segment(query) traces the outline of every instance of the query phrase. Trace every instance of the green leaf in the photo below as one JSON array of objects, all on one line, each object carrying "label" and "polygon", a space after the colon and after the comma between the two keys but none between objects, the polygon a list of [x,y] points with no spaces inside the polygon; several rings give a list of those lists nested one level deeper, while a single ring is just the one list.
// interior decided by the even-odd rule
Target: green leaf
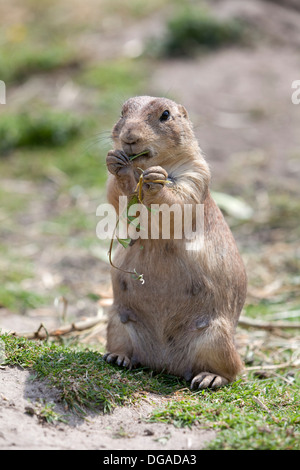
[{"label": "green leaf", "polygon": [[148,153],[148,151],[143,151],[145,152],[142,152],[136,155],[131,156],[130,159],[132,161],[136,158],[140,156]]},{"label": "green leaf", "polygon": [[117,238],[118,242],[125,248],[127,248],[129,245],[131,241],[131,238],[123,239]]}]

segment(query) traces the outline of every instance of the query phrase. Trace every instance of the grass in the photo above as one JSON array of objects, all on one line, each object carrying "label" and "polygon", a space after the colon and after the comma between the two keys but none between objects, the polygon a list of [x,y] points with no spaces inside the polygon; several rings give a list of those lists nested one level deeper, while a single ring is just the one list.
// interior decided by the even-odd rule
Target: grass
[{"label": "grass", "polygon": [[103,61],[99,64],[92,64],[86,68],[78,77],[78,81],[86,85],[100,90],[103,92],[109,93],[113,90],[117,89],[119,93],[131,95],[134,92],[136,92],[137,85],[142,88],[146,74],[140,65],[138,60],[122,59],[112,60]]},{"label": "grass", "polygon": [[78,66],[79,62],[79,54],[69,37],[70,31],[66,31],[62,26],[53,21],[53,14],[51,11],[51,5],[46,2],[42,5],[38,5],[37,2],[29,2],[25,9],[21,3],[21,13],[19,9],[18,0],[14,6],[21,14],[16,16],[10,14],[9,8],[2,7],[3,25],[0,34],[1,51],[0,62],[0,78],[5,81],[9,87],[23,83],[35,74],[51,73],[63,68]]},{"label": "grass", "polygon": [[[27,257],[25,253],[25,248],[36,245],[38,253],[42,248],[40,244],[41,239],[47,240],[48,251],[53,243],[67,245],[71,248],[71,244],[81,245],[89,248],[99,242],[94,232],[97,224],[96,207],[101,201],[101,196],[106,178],[106,169],[104,163],[104,153],[99,144],[91,146],[89,139],[93,133],[90,127],[88,133],[83,129],[77,129],[77,119],[66,113],[59,114],[59,120],[55,122],[54,113],[49,113],[42,123],[38,118],[29,121],[21,116],[13,116],[8,126],[11,131],[10,138],[10,152],[0,155],[1,177],[6,183],[0,191],[1,246],[0,279],[0,305],[13,312],[24,314],[27,310],[52,305],[57,292],[34,291],[31,287],[22,287],[24,281],[36,277],[35,270],[36,255]],[[2,142],[2,150],[8,151],[8,146]],[[35,208],[37,216],[31,217],[32,208]]]},{"label": "grass", "polygon": [[235,20],[220,20],[213,16],[206,10],[202,8],[189,6],[185,6],[184,8],[180,8],[175,14],[167,23],[167,31],[164,37],[158,41],[152,41],[149,45],[149,50],[156,50],[158,55],[165,57],[189,57],[193,56],[199,52],[214,50],[226,46],[236,44],[243,44],[246,40],[246,30],[245,26],[241,21]]},{"label": "grass", "polygon": [[15,215],[25,210],[31,197],[27,194],[20,194],[15,190],[17,185],[16,182],[14,186],[13,184],[10,188],[0,188],[0,205],[3,219],[7,219],[13,214]]},{"label": "grass", "polygon": [[[200,426],[209,427],[220,431],[208,448],[213,449],[248,450],[299,450],[300,401],[299,390],[299,376],[293,384],[288,384],[279,377],[262,380],[253,379],[245,382],[241,380],[214,393],[208,391],[198,392],[188,399],[172,401],[162,410],[155,411],[152,416],[152,420],[172,423],[177,426],[190,426],[196,423]],[[255,396],[266,407],[267,411],[255,401]]]},{"label": "grass", "polygon": [[21,82],[36,73],[49,73],[49,72],[63,67],[72,66],[75,62],[74,53],[67,48],[62,48],[60,44],[54,45],[48,45],[48,48],[44,45],[31,43],[20,46],[15,44],[6,44],[2,48],[2,52],[0,58],[0,78],[9,84]]},{"label": "grass", "polygon": [[6,365],[17,365],[23,368],[31,368],[38,378],[47,378],[48,385],[57,387],[61,392],[61,400],[71,409],[83,414],[89,409],[108,412],[117,405],[129,404],[138,399],[142,392],[155,392],[167,395],[182,387],[182,383],[178,378],[168,375],[152,377],[150,371],[138,370],[134,371],[122,370],[105,362],[99,352],[79,347],[73,348],[40,342],[29,341],[23,338],[17,338],[7,335],[1,335],[0,339],[4,342],[6,359]]},{"label": "grass", "polygon": [[153,0],[150,2],[145,3],[143,0],[116,0],[112,3],[111,1],[105,0],[104,7],[110,16],[116,13],[116,10],[120,14],[122,18],[128,18],[132,21],[132,18],[139,19],[147,16],[159,9],[166,4],[173,3],[173,1],[167,0]]},{"label": "grass", "polygon": [[2,114],[0,117],[0,156],[8,153],[18,148],[35,147],[50,147],[63,146],[80,133],[82,126],[80,120],[69,113],[60,113],[47,110],[40,110],[35,113],[25,111],[12,114]]},{"label": "grass", "polygon": [[274,192],[270,194],[270,203],[271,209],[270,213],[269,222],[270,227],[275,229],[282,227],[283,223],[286,230],[293,230],[297,232],[298,237],[300,233],[298,219],[300,208],[300,204],[299,200],[295,194],[289,194],[286,192]]},{"label": "grass", "polygon": [[20,288],[19,284],[7,283],[3,286],[0,286],[0,308],[4,307],[12,311],[18,312],[23,314],[29,309],[35,309],[42,306],[49,304],[49,300],[47,296],[39,294],[33,291],[23,290],[25,289]]},{"label": "grass", "polygon": [[[50,424],[52,424],[58,422],[66,422],[66,421],[62,415],[54,410],[55,404],[56,403],[47,403],[43,406],[42,404],[35,409],[33,409],[33,414],[36,414],[41,421],[44,422],[44,421]],[[30,406],[29,408],[30,412],[32,413]]]},{"label": "grass", "polygon": [[24,257],[21,264],[19,258],[16,254],[13,249],[7,249],[4,244],[0,244],[0,251],[1,258],[0,263],[0,308],[5,308],[10,311],[25,314],[28,309],[36,309],[49,303],[49,297],[46,295],[31,289],[25,289],[23,284],[34,278],[34,266]]},{"label": "grass", "polygon": [[[242,450],[250,449],[271,450],[299,450],[300,402],[300,378],[298,373],[280,374],[270,377],[261,376],[250,373],[236,382],[214,392],[208,390],[193,392],[188,389],[186,382],[175,377],[163,374],[154,375],[148,370],[140,369],[129,371],[104,362],[99,352],[79,346],[69,347],[43,342],[34,342],[4,334],[0,336],[5,352],[5,365],[15,365],[32,370],[38,379],[47,379],[48,386],[54,386],[60,393],[62,402],[70,409],[82,415],[86,414],[88,410],[109,412],[116,406],[125,406],[136,402],[150,392],[169,398],[167,404],[151,413],[150,421],[169,423],[178,427],[193,426],[211,428],[218,431],[216,439],[209,445],[209,449],[219,449]],[[44,407],[45,419],[52,423],[58,419],[49,404],[45,403]]]},{"label": "grass", "polygon": [[300,301],[299,296],[294,298],[291,294],[290,296],[282,297],[278,300],[274,299],[263,299],[255,303],[250,301],[245,305],[244,310],[247,317],[252,318],[259,318],[263,319],[268,318],[272,318],[273,315],[279,314],[284,311],[299,311],[299,318],[300,316]]}]

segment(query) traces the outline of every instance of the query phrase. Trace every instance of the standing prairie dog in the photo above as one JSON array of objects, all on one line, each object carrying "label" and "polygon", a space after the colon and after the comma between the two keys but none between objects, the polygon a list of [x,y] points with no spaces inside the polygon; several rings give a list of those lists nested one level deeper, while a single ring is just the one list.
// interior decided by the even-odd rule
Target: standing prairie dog
[{"label": "standing prairie dog", "polygon": [[[220,211],[209,193],[210,172],[194,134],[192,126],[185,108],[168,99],[141,96],[128,99],[124,104],[121,116],[112,131],[114,149],[108,152],[106,162],[109,173],[107,199],[118,210],[119,196],[133,196],[142,173],[142,203],[148,208],[153,204],[181,204],[204,204],[204,243],[200,250],[187,250],[185,239],[138,239],[126,248],[120,245],[115,252],[114,263],[122,269],[112,269],[112,278],[114,301],[110,314],[107,332],[107,352],[104,357],[107,362],[129,367],[140,365],[183,377],[190,382],[192,388],[217,388],[235,380],[243,365],[234,344],[235,328],[245,300],[247,283],[245,269],[231,232]],[[125,272],[134,270],[143,274],[145,282],[141,283]],[[131,156],[147,152],[131,161]]]}]

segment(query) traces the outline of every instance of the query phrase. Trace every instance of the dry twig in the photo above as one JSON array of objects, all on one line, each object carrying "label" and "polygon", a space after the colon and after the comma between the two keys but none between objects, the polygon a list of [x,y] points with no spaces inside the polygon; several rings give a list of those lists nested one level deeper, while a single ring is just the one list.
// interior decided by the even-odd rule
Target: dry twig
[{"label": "dry twig", "polygon": [[50,337],[57,337],[65,335],[70,333],[77,332],[81,332],[85,330],[88,330],[101,323],[105,324],[106,320],[98,316],[66,325],[64,325],[58,328],[48,332],[43,324],[40,324],[39,328],[34,332],[20,333],[14,332],[10,333],[15,336],[20,336],[24,337],[28,339],[47,339]]}]

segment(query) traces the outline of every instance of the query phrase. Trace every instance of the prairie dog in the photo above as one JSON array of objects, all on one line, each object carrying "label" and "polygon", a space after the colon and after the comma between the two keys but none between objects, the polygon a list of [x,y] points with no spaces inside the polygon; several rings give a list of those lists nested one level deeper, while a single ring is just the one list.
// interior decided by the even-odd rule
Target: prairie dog
[{"label": "prairie dog", "polygon": [[[119,196],[132,196],[143,172],[142,194],[145,207],[155,204],[204,205],[204,243],[200,250],[190,251],[186,249],[186,239],[138,239],[129,247],[118,246],[114,258],[116,264],[124,270],[135,270],[144,274],[145,284],[138,282],[129,275],[117,269],[111,269],[114,299],[107,330],[107,352],[104,357],[107,362],[116,362],[119,366],[133,367],[138,364],[180,376],[191,382],[191,388],[217,388],[235,380],[243,365],[234,343],[235,328],[245,300],[247,283],[245,269],[232,234],[219,209],[211,197],[209,189],[210,171],[194,134],[192,124],[185,108],[169,99],[143,96],[128,99],[124,104],[121,116],[113,128],[112,135],[114,147],[108,154],[106,161],[109,174],[107,190],[108,201],[118,210]],[[130,158],[143,152],[147,153],[132,160]]]}]

